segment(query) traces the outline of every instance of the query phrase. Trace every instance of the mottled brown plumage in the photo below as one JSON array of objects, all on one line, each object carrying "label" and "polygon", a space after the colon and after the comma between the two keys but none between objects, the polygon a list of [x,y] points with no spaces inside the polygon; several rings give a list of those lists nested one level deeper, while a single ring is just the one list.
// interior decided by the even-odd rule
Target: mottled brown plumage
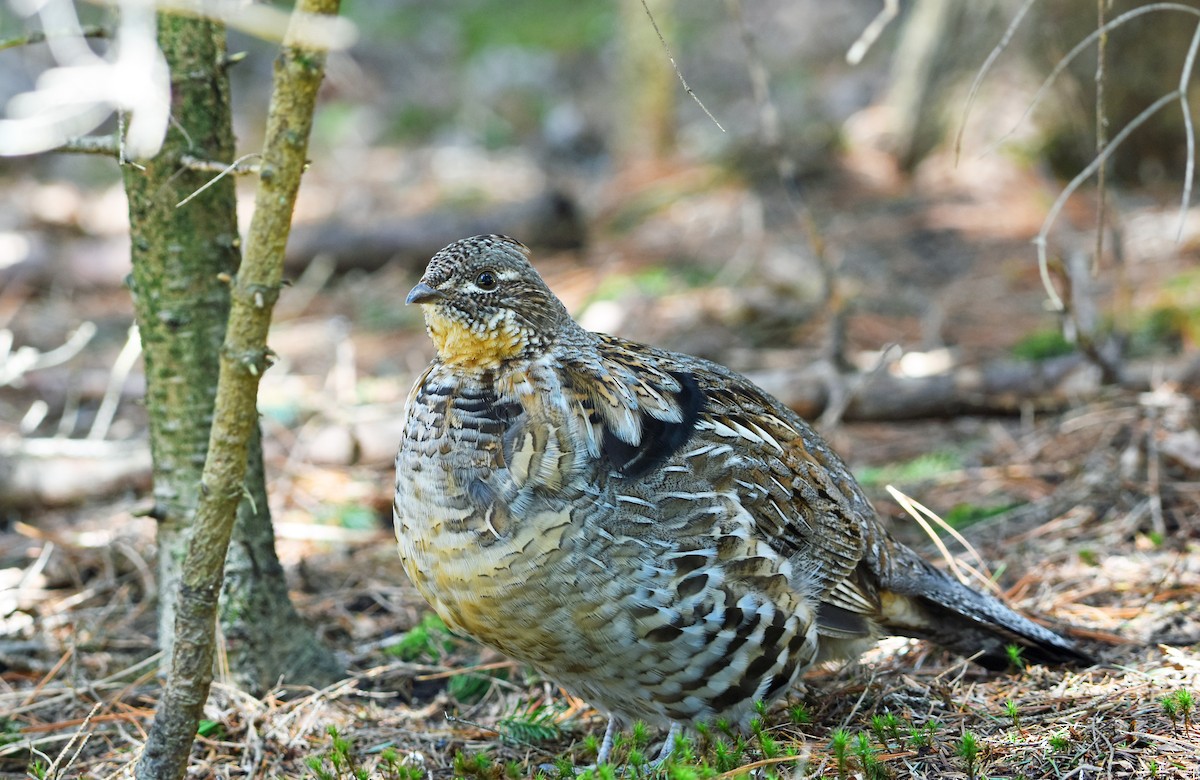
[{"label": "mottled brown plumage", "polygon": [[1083,661],[1072,642],[1016,614],[995,599],[967,588],[889,537],[847,467],[807,423],[745,378],[712,362],[586,331],[578,326],[528,262],[524,246],[503,236],[480,236],[453,243],[435,256],[407,301],[422,304],[437,356],[412,389],[397,465],[395,516],[401,556],[410,578],[447,625],[534,667],[576,694],[617,717],[665,725],[724,719],[743,724],[754,714],[754,703],[784,694],[802,671],[818,660],[855,655],[883,634],[927,638],[994,667],[1006,664],[1005,645],[1019,643],[1030,661]]}]

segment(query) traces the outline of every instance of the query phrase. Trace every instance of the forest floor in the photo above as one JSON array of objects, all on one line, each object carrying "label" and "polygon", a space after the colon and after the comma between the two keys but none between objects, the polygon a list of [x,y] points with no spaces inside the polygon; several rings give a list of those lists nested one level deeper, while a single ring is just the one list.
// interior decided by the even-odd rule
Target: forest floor
[{"label": "forest floor", "polygon": [[[857,663],[811,670],[751,735],[697,734],[665,770],[673,777],[756,775],[839,777],[1200,778],[1200,422],[1195,396],[1167,381],[1144,388],[1089,391],[1053,408],[1014,404],[1025,413],[869,422],[828,418],[821,430],[850,463],[894,532],[938,556],[884,487],[893,484],[965,531],[980,558],[951,543],[960,561],[991,576],[1009,603],[1068,632],[1097,657],[1095,667],[1067,670],[1022,665],[994,674],[917,641],[886,640]],[[391,463],[404,396],[431,352],[417,315],[400,304],[415,278],[411,267],[392,266],[300,280],[284,297],[270,344],[283,357],[262,385],[265,446],[278,545],[299,609],[348,664],[347,680],[318,692],[282,687],[257,700],[217,681],[193,755],[192,777],[235,777],[522,777],[590,763],[605,722],[599,714],[504,657],[443,632],[404,577],[390,538]],[[82,460],[46,479],[86,484],[66,501],[7,506],[0,522],[0,777],[124,777],[144,741],[159,693],[155,675],[153,521],[138,515],[148,503],[144,469],[121,492],[92,495]],[[751,188],[682,165],[613,186],[591,209],[585,249],[534,258],[551,285],[586,324],[663,346],[703,354],[749,373],[814,361],[829,335],[819,276],[805,233]],[[948,355],[953,367],[982,366],[1055,331],[1028,241],[1040,224],[1045,183],[1011,174],[974,176],[929,166],[913,191],[862,173],[863,161],[847,160],[812,208],[847,301],[846,352],[869,369],[889,342],[918,355]],[[26,342],[53,347],[84,319],[98,323],[93,346],[68,365],[35,373],[4,395],[7,437],[52,439],[56,430],[77,436],[94,419],[131,319],[127,293],[114,283],[52,284],[2,290],[4,324]],[[1194,243],[1149,251],[1137,237],[1172,232],[1170,211],[1136,203],[1127,209],[1124,280],[1102,267],[1104,307],[1132,290],[1122,305],[1151,313],[1195,267]],[[103,439],[135,442],[144,436],[135,367]],[[630,732],[615,756],[641,777],[661,735]],[[21,430],[18,425],[41,398],[50,411]],[[65,423],[73,403],[89,419]],[[1179,334],[1184,356],[1196,344]]]}]

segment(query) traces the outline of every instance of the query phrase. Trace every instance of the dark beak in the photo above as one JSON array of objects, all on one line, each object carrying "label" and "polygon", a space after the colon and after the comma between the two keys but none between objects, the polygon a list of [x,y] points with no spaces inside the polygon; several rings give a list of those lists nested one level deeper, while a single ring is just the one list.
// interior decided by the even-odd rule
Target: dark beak
[{"label": "dark beak", "polygon": [[445,298],[444,294],[422,281],[415,286],[409,293],[406,299],[406,304],[420,304],[429,303]]}]

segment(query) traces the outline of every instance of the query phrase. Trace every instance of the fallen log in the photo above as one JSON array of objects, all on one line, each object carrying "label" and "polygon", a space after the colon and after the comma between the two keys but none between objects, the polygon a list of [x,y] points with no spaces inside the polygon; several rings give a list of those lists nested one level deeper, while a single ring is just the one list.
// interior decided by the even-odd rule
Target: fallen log
[{"label": "fallen log", "polygon": [[[892,374],[885,370],[866,375],[843,375],[831,370],[826,362],[818,361],[801,368],[747,373],[750,378],[806,419],[816,419],[825,413],[832,400],[848,392],[851,396],[841,417],[848,421],[892,421],[972,415],[1013,415],[1028,411],[1053,412],[1096,398],[1107,386],[1102,383],[1100,371],[1082,355],[1074,354],[1038,361],[999,360],[980,367],[958,367],[931,376],[915,377]],[[1125,366],[1122,389],[1145,392],[1158,382],[1172,382],[1184,389],[1200,389],[1200,356],[1192,355],[1165,361],[1138,361]]]},{"label": "fallen log", "polygon": [[68,505],[130,489],[144,491],[150,488],[151,460],[148,444],[144,441],[95,441],[59,438],[11,439],[0,440],[0,507],[9,508]]}]

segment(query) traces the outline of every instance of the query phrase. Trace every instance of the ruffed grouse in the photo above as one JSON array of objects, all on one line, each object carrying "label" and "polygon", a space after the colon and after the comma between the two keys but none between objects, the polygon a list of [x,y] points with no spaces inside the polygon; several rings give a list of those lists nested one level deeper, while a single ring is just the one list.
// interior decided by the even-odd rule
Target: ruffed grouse
[{"label": "ruffed grouse", "polygon": [[779,697],[813,662],[856,655],[882,635],[894,634],[930,640],[992,667],[1007,665],[1006,644],[1022,645],[1025,659],[1037,662],[1084,661],[1074,644],[933,567],[888,535],[848,468],[806,422],[741,375],[712,362],[587,331],[577,324],[529,263],[525,246],[494,234],[457,241],[436,254],[406,302],[421,304],[437,354],[408,397],[404,435],[397,459],[395,518],[401,558],[411,580],[448,626],[531,666],[614,717],[673,727],[722,718],[742,725],[753,716],[755,703]]}]

